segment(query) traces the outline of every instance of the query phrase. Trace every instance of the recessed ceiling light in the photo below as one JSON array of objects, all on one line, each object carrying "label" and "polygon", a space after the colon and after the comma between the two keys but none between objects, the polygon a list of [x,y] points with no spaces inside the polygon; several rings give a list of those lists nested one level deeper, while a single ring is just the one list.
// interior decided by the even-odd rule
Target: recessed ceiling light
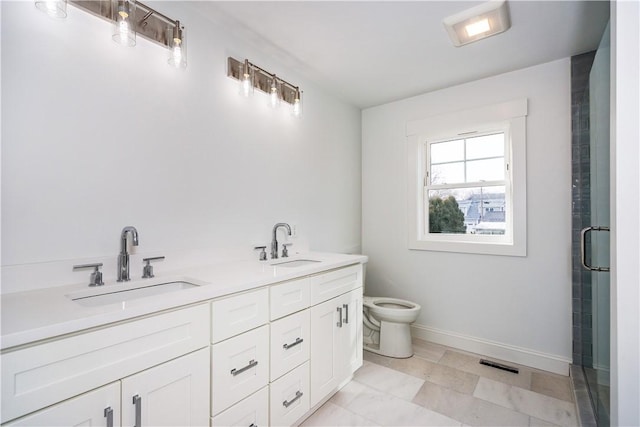
[{"label": "recessed ceiling light", "polygon": [[492,0],[448,17],[442,21],[453,43],[456,47],[461,46],[505,31],[511,27],[508,8],[506,0]]},{"label": "recessed ceiling light", "polygon": [[491,29],[487,18],[482,20],[471,24],[467,24],[465,27],[465,30],[468,36],[468,37],[472,37],[487,32]]}]

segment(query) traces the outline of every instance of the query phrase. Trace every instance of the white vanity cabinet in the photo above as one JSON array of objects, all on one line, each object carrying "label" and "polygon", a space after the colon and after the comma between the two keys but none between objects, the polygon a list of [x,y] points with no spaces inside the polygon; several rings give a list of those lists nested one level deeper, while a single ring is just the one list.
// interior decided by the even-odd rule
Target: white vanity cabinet
[{"label": "white vanity cabinet", "polygon": [[[74,425],[89,422],[93,425],[119,425],[136,425],[136,415],[147,425],[208,425],[209,361],[208,336],[209,307],[206,303],[53,340],[2,353],[2,422],[12,421],[12,425]],[[136,394],[140,398],[135,405],[133,399]],[[113,410],[110,418],[107,407]]]},{"label": "white vanity cabinet", "polygon": [[135,318],[8,348],[2,351],[0,424],[10,426],[29,426],[88,425],[114,427],[121,426],[279,426],[296,424],[337,391],[362,363],[362,264],[352,264],[307,275],[284,281],[276,283],[266,282],[261,287]]}]

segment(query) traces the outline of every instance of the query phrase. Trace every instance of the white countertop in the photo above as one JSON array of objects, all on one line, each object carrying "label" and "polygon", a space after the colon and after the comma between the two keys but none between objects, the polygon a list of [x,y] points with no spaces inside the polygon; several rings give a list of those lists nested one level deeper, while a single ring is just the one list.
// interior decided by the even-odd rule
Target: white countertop
[{"label": "white countertop", "polygon": [[[362,255],[351,255],[311,252],[284,259],[264,261],[248,261],[197,267],[157,275],[151,279],[139,279],[123,284],[112,282],[100,287],[93,288],[80,284],[0,295],[1,317],[1,329],[0,348],[3,350],[33,342],[150,314],[156,312],[196,303],[332,269],[354,264],[367,262],[367,257]],[[125,286],[150,285],[178,280],[194,283],[197,287],[121,302],[91,307],[81,306],[67,295],[81,293],[90,289],[99,292],[113,290]],[[278,263],[301,259],[321,261],[297,267],[278,267]]]}]

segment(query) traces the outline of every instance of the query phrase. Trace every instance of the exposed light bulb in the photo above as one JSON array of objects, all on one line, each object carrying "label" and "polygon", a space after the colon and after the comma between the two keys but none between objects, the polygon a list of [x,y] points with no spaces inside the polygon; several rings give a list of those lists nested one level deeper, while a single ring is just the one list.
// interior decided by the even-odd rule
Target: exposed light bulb
[{"label": "exposed light bulb", "polygon": [[186,34],[183,27],[181,26],[180,21],[175,21],[173,27],[169,27],[167,37],[169,41],[169,54],[168,63],[177,68],[185,68],[187,63],[186,53],[186,43],[185,38]]},{"label": "exposed light bulb", "polygon": [[245,97],[246,97],[250,96],[251,92],[251,87],[252,89],[250,74],[245,74],[243,75],[242,86],[242,92]]},{"label": "exposed light bulb", "polygon": [[177,67],[182,61],[182,49],[180,45],[175,45],[172,52],[173,60],[174,63]]},{"label": "exposed light bulb", "polygon": [[276,76],[274,75],[272,80],[269,97],[270,101],[270,106],[273,108],[277,108],[279,104],[280,99],[279,98],[277,82]]},{"label": "exposed light bulb", "polygon": [[119,22],[119,33],[121,40],[127,40],[130,34],[130,30],[128,21],[124,19]]},{"label": "exposed light bulb", "polygon": [[125,46],[135,46],[136,42],[136,34],[135,29],[131,20],[135,15],[135,3],[128,0],[114,0],[113,5],[113,15],[114,25],[115,25],[112,37],[115,42]]},{"label": "exposed light bulb", "polygon": [[301,117],[302,113],[301,93],[299,89],[296,89],[293,102],[292,111],[292,115],[297,118]]},{"label": "exposed light bulb", "polygon": [[246,98],[250,97],[253,93],[254,88],[253,83],[252,74],[252,70],[248,59],[245,59],[243,65],[239,67],[240,93],[241,95]]}]

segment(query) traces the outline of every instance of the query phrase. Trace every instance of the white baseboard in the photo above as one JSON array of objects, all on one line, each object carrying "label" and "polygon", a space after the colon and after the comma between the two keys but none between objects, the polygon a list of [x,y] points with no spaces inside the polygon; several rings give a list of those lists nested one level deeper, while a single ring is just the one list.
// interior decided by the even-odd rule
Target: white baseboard
[{"label": "white baseboard", "polygon": [[548,354],[528,349],[460,334],[448,331],[441,330],[423,325],[413,324],[411,327],[412,336],[416,338],[493,358],[567,376],[569,375],[569,368],[571,360],[565,357],[556,355]]}]

